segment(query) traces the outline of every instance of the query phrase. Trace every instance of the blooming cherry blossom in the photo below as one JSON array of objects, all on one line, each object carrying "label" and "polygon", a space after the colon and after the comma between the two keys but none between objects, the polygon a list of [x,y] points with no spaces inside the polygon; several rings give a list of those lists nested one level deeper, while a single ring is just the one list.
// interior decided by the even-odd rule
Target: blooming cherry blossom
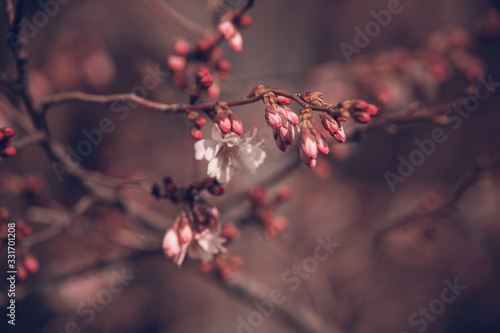
[{"label": "blooming cherry blossom", "polygon": [[200,160],[204,159],[209,162],[207,172],[210,177],[214,177],[221,183],[227,183],[232,177],[235,170],[245,168],[253,174],[255,174],[258,167],[263,164],[266,154],[264,150],[259,147],[261,143],[253,144],[251,142],[256,134],[256,128],[252,134],[247,133],[243,138],[234,133],[222,134],[218,126],[214,125],[212,129],[212,139],[208,139],[200,140],[195,143],[195,159]]}]

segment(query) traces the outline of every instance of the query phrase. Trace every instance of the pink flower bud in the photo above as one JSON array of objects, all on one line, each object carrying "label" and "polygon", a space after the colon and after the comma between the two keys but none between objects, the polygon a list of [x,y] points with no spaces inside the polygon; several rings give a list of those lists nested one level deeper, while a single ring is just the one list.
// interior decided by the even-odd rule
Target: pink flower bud
[{"label": "pink flower bud", "polygon": [[340,143],[344,143],[346,140],[346,134],[345,134],[343,126],[340,124],[339,123],[339,128],[338,132],[333,135],[334,138]]},{"label": "pink flower bud", "polygon": [[207,92],[210,98],[215,99],[217,99],[220,95],[220,88],[218,84],[214,82],[207,90]]},{"label": "pink flower bud", "polygon": [[282,104],[280,105],[285,105],[285,106],[290,104],[292,100],[290,100],[292,99],[284,96],[278,95],[277,98],[278,103]]},{"label": "pink flower bud", "polygon": [[232,125],[232,130],[235,134],[240,135],[244,134],[243,133],[243,126],[241,120],[235,116],[233,116],[231,121]]},{"label": "pink flower bud", "polygon": [[279,131],[282,140],[286,145],[290,145],[293,143],[295,135],[295,131],[293,126],[290,122],[286,121],[286,128],[282,126]]},{"label": "pink flower bud", "polygon": [[203,127],[206,123],[206,121],[203,117],[199,117],[194,121],[195,125],[199,128]]},{"label": "pink flower bud", "polygon": [[295,112],[287,110],[287,114],[285,116],[293,125],[297,125],[299,124],[299,120],[298,116]]},{"label": "pink flower bud", "polygon": [[369,122],[371,118],[369,114],[366,112],[358,112],[360,111],[353,113],[353,117],[357,122],[362,123],[367,123]]},{"label": "pink flower bud", "polygon": [[243,47],[243,41],[241,33],[237,32],[228,40],[228,42],[230,47],[236,52],[241,52]]},{"label": "pink flower bud", "polygon": [[200,82],[203,89],[208,89],[213,83],[213,77],[211,75],[207,75],[202,78],[201,78]]},{"label": "pink flower bud", "polygon": [[181,245],[184,244],[190,243],[193,238],[193,235],[191,227],[187,224],[186,224],[182,226],[179,231],[179,241]]},{"label": "pink flower bud", "polygon": [[202,131],[196,127],[192,127],[194,128],[191,128],[191,136],[196,140],[200,140],[202,137]]},{"label": "pink flower bud", "polygon": [[7,147],[0,153],[6,157],[11,157],[15,156],[17,152],[16,148],[12,147]]},{"label": "pink flower bud", "polygon": [[186,58],[182,56],[176,55],[172,55],[168,57],[167,62],[167,66],[172,70],[176,72],[182,71],[185,68],[186,64]]},{"label": "pink flower bud", "polygon": [[25,265],[28,272],[33,273],[37,272],[39,268],[39,264],[36,258],[29,254],[28,254],[24,256],[24,265]]},{"label": "pink flower bud", "polygon": [[7,127],[5,128],[3,128],[2,131],[5,137],[8,138],[12,138],[15,134],[15,130],[11,128]]},{"label": "pink flower bud", "polygon": [[372,104],[368,104],[368,109],[367,107],[366,111],[369,115],[374,116],[378,114],[378,110],[377,106],[376,106]]},{"label": "pink flower bud", "polygon": [[323,113],[322,112],[321,119],[322,119],[321,122],[323,126],[332,136],[336,134],[337,133],[339,129],[339,125],[335,119],[334,119],[329,115],[323,115]]},{"label": "pink flower bud", "polygon": [[317,147],[320,152],[325,155],[327,155],[329,152],[329,147],[325,140],[323,138],[319,137],[317,140]]},{"label": "pink flower bud", "polygon": [[210,74],[208,68],[204,67],[203,67],[199,69],[197,73],[197,77],[200,79]]},{"label": "pink flower bud", "polygon": [[175,231],[171,228],[169,229],[168,229],[164,236],[163,240],[162,245],[164,252],[167,257],[172,258],[179,256],[181,252],[181,248],[180,246],[178,237]]},{"label": "pink flower bud", "polygon": [[230,39],[234,36],[236,32],[236,28],[234,27],[233,23],[228,20],[223,20],[219,22],[218,26],[218,30],[225,39]]},{"label": "pink flower bud", "polygon": [[274,130],[279,130],[282,124],[282,120],[281,116],[277,113],[273,111],[271,112],[267,112],[268,110],[268,108],[266,108],[265,118],[268,125],[269,126]]},{"label": "pink flower bud", "polygon": [[278,131],[274,131],[274,139],[277,146],[281,151],[285,152],[288,146],[283,140],[280,132]]},{"label": "pink flower bud", "polygon": [[247,27],[251,24],[253,20],[252,19],[249,15],[245,14],[241,14],[238,18],[238,25],[241,27]]},{"label": "pink flower bud", "polygon": [[226,116],[222,117],[220,117],[218,121],[218,125],[220,129],[223,134],[226,134],[230,132],[232,127],[231,122],[231,120]]},{"label": "pink flower bud", "polygon": [[182,56],[186,56],[189,52],[190,47],[188,42],[187,41],[183,39],[180,39],[176,41],[174,45],[174,52],[179,55]]},{"label": "pink flower bud", "polygon": [[310,135],[306,134],[304,139],[303,139],[300,147],[301,149],[309,159],[316,159],[318,152],[317,146],[316,142],[312,139]]}]

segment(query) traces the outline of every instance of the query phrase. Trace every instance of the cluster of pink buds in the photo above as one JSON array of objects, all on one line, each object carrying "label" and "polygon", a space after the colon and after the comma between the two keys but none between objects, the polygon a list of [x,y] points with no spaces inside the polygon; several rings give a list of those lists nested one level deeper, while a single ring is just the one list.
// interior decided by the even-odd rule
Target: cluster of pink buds
[{"label": "cluster of pink buds", "polygon": [[238,52],[242,51],[243,45],[243,39],[239,29],[250,25],[252,21],[251,17],[239,11],[236,12],[226,11],[219,22],[217,27],[220,34],[227,40],[229,45],[234,51]]},{"label": "cluster of pink buds", "polygon": [[242,135],[243,131],[243,125],[241,121],[229,108],[227,102],[217,102],[214,108],[209,113],[209,115],[213,121],[217,124],[220,130],[224,135],[232,131],[234,133],[238,135]]},{"label": "cluster of pink buds", "polygon": [[188,84],[184,71],[186,67],[187,62],[187,58],[190,52],[190,46],[188,42],[182,39],[178,39],[174,44],[174,54],[167,56],[167,67],[172,71],[175,84],[182,89],[186,89]]},{"label": "cluster of pink buds", "polygon": [[11,144],[11,140],[14,135],[15,135],[15,131],[12,128],[6,127],[0,129],[0,156],[5,157],[11,157],[16,155],[16,148],[12,147]]},{"label": "cluster of pink buds", "polygon": [[187,115],[187,119],[192,123],[191,130],[191,136],[196,140],[200,140],[202,137],[202,130],[201,132],[202,127],[206,124],[206,120],[202,117],[200,116],[198,112],[193,111],[189,111]]},{"label": "cluster of pink buds", "polygon": [[[356,122],[361,123],[367,123],[371,120],[371,116],[374,116],[378,114],[378,108],[374,105],[366,102],[362,100],[347,100],[340,102],[337,106],[341,114],[351,115]],[[337,119],[341,122],[340,118]],[[346,120],[346,118],[340,117]]]},{"label": "cluster of pink buds", "polygon": [[[32,233],[32,229],[22,221],[16,221],[15,226],[16,242],[15,246],[17,255],[16,264],[17,275],[20,280],[25,280],[30,272],[32,274],[37,272],[39,268],[38,260],[24,248],[20,246],[21,243],[24,238]],[[0,207],[0,249],[7,245],[8,245],[8,234],[12,232],[10,229],[12,228],[10,217],[10,213],[8,209],[4,207]]]},{"label": "cluster of pink buds", "polygon": [[190,104],[194,104],[199,98],[201,94],[202,91],[207,90],[210,88],[213,83],[213,78],[210,74],[208,68],[204,67],[200,69],[199,69],[196,75],[195,83],[191,89],[190,94]]},{"label": "cluster of pink buds", "polygon": [[251,189],[250,194],[250,201],[253,214],[251,218],[263,227],[266,238],[271,239],[276,237],[289,227],[288,220],[284,217],[275,215],[275,212],[278,206],[289,200],[292,195],[292,188],[285,186],[280,188],[275,196],[270,198],[265,187],[259,186]]},{"label": "cluster of pink buds", "polygon": [[310,168],[314,168],[316,165],[316,160],[318,155],[318,151],[326,155],[329,153],[329,147],[325,140],[322,136],[314,127],[312,121],[312,110],[308,108],[301,110],[300,119],[300,126],[299,149],[299,155],[303,162]]},{"label": "cluster of pink buds", "polygon": [[181,255],[183,251],[182,247],[187,247],[191,242],[193,238],[193,231],[189,223],[189,220],[185,212],[182,212],[175,221],[173,226],[167,230],[163,238],[162,247],[164,252],[166,256],[175,260],[177,263],[180,259],[181,263],[184,258],[180,258]]},{"label": "cluster of pink buds", "polygon": [[265,106],[265,118],[267,123],[273,130],[273,135],[276,145],[281,151],[285,151],[293,142],[295,137],[295,126],[299,124],[299,119],[296,113],[287,106],[291,103],[291,99],[287,97],[279,95],[277,96],[271,92],[266,92],[263,99]]}]

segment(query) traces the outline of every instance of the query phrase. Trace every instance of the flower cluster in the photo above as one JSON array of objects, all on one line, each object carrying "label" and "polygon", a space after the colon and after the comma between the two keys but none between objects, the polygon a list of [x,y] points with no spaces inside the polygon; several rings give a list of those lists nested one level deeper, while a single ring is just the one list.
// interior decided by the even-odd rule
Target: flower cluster
[{"label": "flower cluster", "polygon": [[295,131],[294,126],[299,125],[299,120],[297,114],[287,106],[291,103],[291,99],[283,96],[276,96],[273,92],[268,92],[264,94],[263,100],[265,105],[265,118],[267,123],[273,130],[273,135],[276,145],[281,151],[285,151],[293,142],[295,137]]},{"label": "flower cluster", "polygon": [[269,196],[266,188],[262,186],[258,186],[251,189],[249,197],[251,206],[252,213],[251,220],[256,222],[263,227],[266,238],[271,239],[276,237],[289,227],[288,220],[284,217],[275,215],[275,212],[279,205],[289,200],[292,195],[292,189],[287,186],[280,188],[275,196],[271,198]]},{"label": "flower cluster", "polygon": [[234,51],[238,52],[242,51],[243,45],[243,39],[241,34],[238,28],[248,27],[252,22],[252,20],[250,16],[239,11],[234,12],[230,11],[226,11],[222,16],[220,21],[217,27],[219,32],[227,41],[229,45]]},{"label": "flower cluster", "polygon": [[[15,228],[16,242],[14,246],[16,251],[16,265],[17,275],[20,280],[25,280],[30,272],[32,274],[37,272],[39,268],[38,260],[25,248],[20,246],[21,242],[24,238],[32,233],[32,229],[22,221],[17,221],[15,224]],[[8,244],[8,240],[7,235],[10,233],[9,228],[9,224],[11,223],[9,210],[4,207],[0,207],[0,249],[1,249]]]},{"label": "flower cluster", "polygon": [[202,91],[205,90],[209,89],[210,87],[213,83],[213,78],[210,74],[208,68],[204,67],[200,69],[199,70],[196,75],[195,82],[190,92],[190,104],[194,104],[200,97]]},{"label": "flower cluster", "polygon": [[205,160],[209,162],[207,172],[210,177],[216,178],[218,182],[223,183],[229,182],[233,175],[236,169],[245,169],[254,174],[259,166],[264,162],[266,155],[265,151],[260,148],[260,143],[253,144],[252,142],[256,134],[256,130],[252,133],[242,137],[236,134],[233,128],[233,133],[224,134],[221,129],[224,127],[226,130],[230,127],[223,122],[223,126],[218,125],[214,124],[212,131],[212,139],[206,139],[200,140],[195,143],[195,158],[198,160]]},{"label": "flower cluster", "polygon": [[11,144],[11,140],[14,135],[15,135],[15,131],[12,128],[6,127],[0,129],[0,156],[5,157],[11,157],[16,155],[16,148],[12,147]]},{"label": "flower cluster", "polygon": [[305,164],[310,168],[314,168],[316,165],[316,160],[319,152],[326,155],[330,152],[328,145],[323,137],[316,129],[313,125],[312,120],[312,110],[308,108],[301,110],[300,121],[299,153],[300,157]]},{"label": "flower cluster", "polygon": [[243,125],[241,121],[229,108],[226,102],[217,102],[214,107],[210,112],[209,110],[209,115],[213,121],[217,124],[220,130],[223,134],[227,134],[232,131],[235,134],[239,136],[243,134]]},{"label": "flower cluster", "polygon": [[[184,90],[189,87],[188,75],[194,71],[188,67],[191,60],[202,64],[202,68],[198,70],[190,92],[190,102],[193,103],[199,98],[202,90],[206,90],[210,98],[215,99],[220,95],[220,88],[211,75],[208,75],[208,71],[214,71],[220,79],[224,80],[228,78],[231,65],[228,61],[224,59],[224,53],[222,49],[217,46],[222,39],[214,35],[207,35],[193,45],[183,39],[176,40],[173,47],[173,53],[167,57],[167,67],[172,71],[174,83],[180,88]],[[243,41],[242,36],[239,29],[249,26],[252,21],[250,17],[239,10],[234,12],[230,11],[225,12],[217,26],[219,32],[222,37],[228,41],[229,45],[234,51],[242,51]]]},{"label": "flower cluster", "polygon": [[224,187],[215,180],[211,178],[204,179],[196,182],[187,187],[178,187],[171,177],[165,177],[163,185],[155,184],[152,190],[152,194],[157,198],[166,198],[177,204],[181,207],[184,207],[176,219],[172,227],[165,232],[162,245],[164,252],[166,256],[173,259],[176,264],[180,266],[188,253],[190,257],[204,261],[208,261],[212,260],[213,256],[221,252],[225,252],[223,245],[226,239],[219,235],[221,230],[219,222],[219,213],[216,207],[206,201],[199,193],[205,190],[214,195],[222,195],[224,192]]}]

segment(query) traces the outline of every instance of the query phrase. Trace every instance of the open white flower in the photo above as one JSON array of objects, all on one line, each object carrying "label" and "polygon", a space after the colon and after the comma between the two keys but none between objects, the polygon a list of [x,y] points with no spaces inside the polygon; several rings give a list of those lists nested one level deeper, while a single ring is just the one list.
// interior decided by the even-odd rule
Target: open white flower
[{"label": "open white flower", "polygon": [[259,147],[261,143],[254,144],[250,143],[256,134],[257,130],[255,128],[252,134],[247,133],[243,138],[234,133],[230,133],[223,136],[222,135],[217,125],[214,125],[212,129],[212,139],[206,139],[200,140],[195,143],[195,159],[200,160],[204,159],[209,162],[207,172],[210,177],[214,177],[221,183],[227,183],[232,177],[235,169],[245,168],[253,174],[255,174],[257,168],[264,162],[266,155],[265,151]]},{"label": "open white flower", "polygon": [[198,259],[204,262],[212,261],[214,255],[220,252],[224,253],[227,249],[222,245],[227,239],[220,237],[220,227],[212,230],[206,229],[199,233],[195,234],[194,240],[189,248],[189,256],[194,259]]}]

